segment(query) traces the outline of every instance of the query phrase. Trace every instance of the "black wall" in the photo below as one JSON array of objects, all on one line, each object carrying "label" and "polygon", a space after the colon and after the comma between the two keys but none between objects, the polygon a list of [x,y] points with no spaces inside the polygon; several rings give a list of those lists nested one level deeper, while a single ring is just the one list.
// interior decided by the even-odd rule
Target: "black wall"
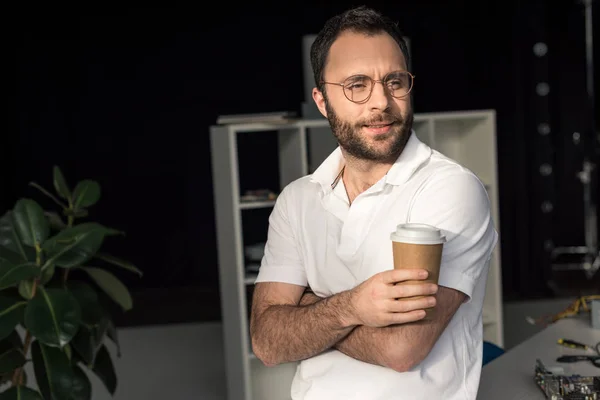
[{"label": "black wall", "polygon": [[[124,9],[77,12],[55,9],[34,14],[24,9],[14,26],[18,47],[16,58],[16,129],[3,137],[2,211],[10,208],[19,196],[40,196],[26,184],[32,179],[51,188],[51,166],[60,165],[71,182],[87,177],[100,181],[104,195],[91,217],[128,232],[126,239],[109,242],[110,250],[134,261],[146,273],[142,280],[121,276],[136,292],[138,313],[146,315],[159,308],[167,315],[170,308],[205,309],[193,318],[219,318],[218,283],[208,128],[220,114],[298,110],[303,99],[301,47],[301,35],[317,32],[328,17],[350,6],[313,5],[298,2],[274,5],[216,4],[216,9]],[[449,2],[369,2],[395,19],[412,41],[416,112],[486,109],[497,109],[503,261],[506,297],[517,298],[550,295],[542,279],[548,261],[540,247],[548,231],[540,229],[539,202],[542,184],[539,175],[537,133],[531,131],[540,109],[531,91],[538,77],[531,48],[541,34],[549,45],[550,115],[553,125],[550,155],[556,172],[551,179],[556,204],[549,225],[555,242],[582,242],[582,234],[579,185],[572,179],[582,153],[568,142],[574,129],[591,136],[584,123],[590,114],[585,98],[582,6],[576,1],[559,1],[551,7],[541,3],[483,2],[462,0]],[[262,147],[250,148],[260,164]]]}]

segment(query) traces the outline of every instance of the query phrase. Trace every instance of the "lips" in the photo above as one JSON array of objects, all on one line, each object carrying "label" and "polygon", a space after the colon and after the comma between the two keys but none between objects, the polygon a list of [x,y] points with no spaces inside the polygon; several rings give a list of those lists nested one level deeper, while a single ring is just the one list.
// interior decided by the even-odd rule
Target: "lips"
[{"label": "lips", "polygon": [[382,128],[387,127],[393,124],[393,122],[388,122],[390,123],[383,123],[373,124],[365,125],[365,127],[370,128]]}]

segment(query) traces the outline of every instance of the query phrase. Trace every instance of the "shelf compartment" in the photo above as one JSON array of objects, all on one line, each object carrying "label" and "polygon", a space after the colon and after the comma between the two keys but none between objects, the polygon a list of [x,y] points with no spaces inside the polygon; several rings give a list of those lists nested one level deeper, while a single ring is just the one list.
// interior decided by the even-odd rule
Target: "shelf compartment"
[{"label": "shelf compartment", "polygon": [[276,201],[274,200],[265,200],[263,201],[256,201],[240,202],[239,204],[239,208],[243,210],[246,209],[250,209],[267,208],[272,207],[274,206]]}]

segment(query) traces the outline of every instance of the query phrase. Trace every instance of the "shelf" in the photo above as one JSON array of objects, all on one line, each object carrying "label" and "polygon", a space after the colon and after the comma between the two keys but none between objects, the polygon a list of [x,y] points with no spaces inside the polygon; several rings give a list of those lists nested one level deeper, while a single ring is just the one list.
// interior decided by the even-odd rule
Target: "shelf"
[{"label": "shelf", "polygon": [[258,275],[257,273],[246,272],[244,279],[244,283],[247,285],[253,285]]},{"label": "shelf", "polygon": [[483,320],[483,326],[490,325],[497,323],[496,319],[494,318],[492,314],[487,312],[484,310],[482,318]]},{"label": "shelf", "polygon": [[[252,300],[251,296],[258,273],[247,262],[261,263],[245,253],[245,247],[266,240],[261,233],[253,236],[253,232],[267,232],[269,215],[277,201],[262,194],[247,198],[248,193],[240,189],[247,186],[272,188],[275,194],[292,182],[313,172],[331,153],[338,145],[326,118],[313,118],[271,122],[265,121],[258,123],[245,122],[211,127],[211,153],[219,266],[219,279],[226,364],[227,387],[230,400],[264,400],[289,398],[289,390],[296,371],[297,362],[268,368],[253,354],[249,332],[249,316]],[[492,214],[497,230],[499,225],[496,133],[495,110],[466,110],[458,112],[415,114],[413,127],[418,138],[432,148],[453,159],[476,174],[488,192]],[[503,347],[503,331],[500,248],[498,244],[490,261],[482,318],[484,340]],[[245,140],[266,141],[278,159],[279,182],[262,182],[268,178],[260,170],[246,167],[253,162],[252,155],[244,157]],[[245,177],[251,175],[261,181],[242,185],[240,181],[240,173]],[[262,133],[275,131],[275,135]]]},{"label": "shelf", "polygon": [[239,204],[240,209],[253,209],[264,208],[273,207],[275,204],[275,200],[267,200],[263,201],[259,201],[241,202]]}]

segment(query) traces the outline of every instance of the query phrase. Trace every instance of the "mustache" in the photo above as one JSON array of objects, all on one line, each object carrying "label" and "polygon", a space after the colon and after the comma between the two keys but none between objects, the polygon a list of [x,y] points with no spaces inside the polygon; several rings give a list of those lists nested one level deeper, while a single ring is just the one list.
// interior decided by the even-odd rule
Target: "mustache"
[{"label": "mustache", "polygon": [[404,120],[402,116],[389,113],[383,113],[371,117],[367,119],[360,122],[359,125],[370,125],[387,124],[396,123],[394,122],[402,123]]}]

